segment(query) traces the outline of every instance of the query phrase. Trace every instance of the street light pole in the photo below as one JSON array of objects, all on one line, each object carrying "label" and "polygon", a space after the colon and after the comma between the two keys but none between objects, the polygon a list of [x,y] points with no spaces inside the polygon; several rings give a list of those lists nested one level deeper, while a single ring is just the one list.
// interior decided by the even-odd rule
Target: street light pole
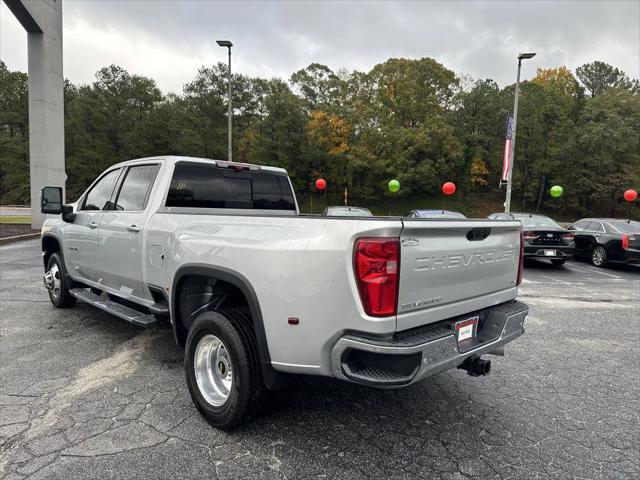
[{"label": "street light pole", "polygon": [[228,161],[232,163],[232,94],[232,88],[231,84],[232,80],[231,67],[231,48],[233,45],[231,41],[225,40],[218,40],[217,43],[219,46],[228,48]]},{"label": "street light pole", "polygon": [[521,64],[523,59],[529,59],[536,55],[533,53],[522,53],[518,55],[518,64],[515,94],[513,118],[512,131],[512,141],[510,153],[509,169],[507,181],[507,188],[505,206],[505,212],[509,214],[511,205],[512,184],[512,180],[514,164],[514,156],[516,140],[517,117],[518,113],[518,107],[520,87],[520,82]]}]

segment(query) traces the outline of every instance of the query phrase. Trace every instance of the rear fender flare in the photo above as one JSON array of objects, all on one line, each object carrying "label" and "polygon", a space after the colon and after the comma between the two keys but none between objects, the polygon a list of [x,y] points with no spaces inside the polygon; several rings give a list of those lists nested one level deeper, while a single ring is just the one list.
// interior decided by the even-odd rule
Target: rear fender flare
[{"label": "rear fender flare", "polygon": [[188,264],[180,267],[175,273],[172,285],[170,304],[171,321],[175,339],[179,346],[183,346],[178,330],[179,312],[177,308],[178,300],[178,287],[182,278],[188,275],[204,276],[218,279],[232,284],[242,292],[247,300],[256,337],[258,353],[264,380],[268,387],[272,386],[277,383],[277,373],[272,366],[262,314],[257,296],[249,280],[238,272],[223,267],[201,264]]}]

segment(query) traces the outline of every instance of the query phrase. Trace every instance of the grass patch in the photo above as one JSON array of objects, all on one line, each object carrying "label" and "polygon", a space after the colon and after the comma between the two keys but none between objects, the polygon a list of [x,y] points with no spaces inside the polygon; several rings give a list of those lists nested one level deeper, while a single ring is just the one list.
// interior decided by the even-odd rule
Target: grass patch
[{"label": "grass patch", "polygon": [[22,216],[4,215],[0,215],[0,224],[31,224],[31,216]]}]

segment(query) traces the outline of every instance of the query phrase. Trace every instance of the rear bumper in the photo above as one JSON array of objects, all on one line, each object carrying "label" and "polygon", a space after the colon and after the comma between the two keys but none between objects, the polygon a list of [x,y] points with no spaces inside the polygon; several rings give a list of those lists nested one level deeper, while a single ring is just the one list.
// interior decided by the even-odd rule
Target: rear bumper
[{"label": "rear bumper", "polygon": [[[569,259],[573,257],[574,251],[574,246],[524,246],[524,258],[532,258],[563,259]],[[545,252],[550,250],[554,250],[554,255],[546,255]]]},{"label": "rear bumper", "polygon": [[[498,351],[505,345],[524,333],[524,320],[528,312],[528,307],[522,303],[514,301],[492,308],[402,332],[389,339],[379,339],[351,334],[339,338],[333,348],[331,357],[333,374],[338,378],[357,383],[380,387],[399,387],[411,384],[429,376],[457,367],[467,358]],[[453,327],[456,322],[477,315],[481,318],[476,339],[469,345],[470,340],[458,344]]]},{"label": "rear bumper", "polygon": [[636,249],[625,249],[624,252],[623,262],[627,264],[638,265],[640,265],[640,250]]}]

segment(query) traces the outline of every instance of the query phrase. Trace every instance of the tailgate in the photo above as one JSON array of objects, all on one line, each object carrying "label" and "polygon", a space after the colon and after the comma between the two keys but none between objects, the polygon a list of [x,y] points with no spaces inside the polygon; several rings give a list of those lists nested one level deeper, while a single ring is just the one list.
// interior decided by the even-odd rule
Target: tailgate
[{"label": "tailgate", "polygon": [[516,281],[519,263],[520,223],[516,221],[430,219],[404,219],[401,235],[401,262],[398,301],[397,330],[403,330],[468,313],[514,299],[517,293]]}]

